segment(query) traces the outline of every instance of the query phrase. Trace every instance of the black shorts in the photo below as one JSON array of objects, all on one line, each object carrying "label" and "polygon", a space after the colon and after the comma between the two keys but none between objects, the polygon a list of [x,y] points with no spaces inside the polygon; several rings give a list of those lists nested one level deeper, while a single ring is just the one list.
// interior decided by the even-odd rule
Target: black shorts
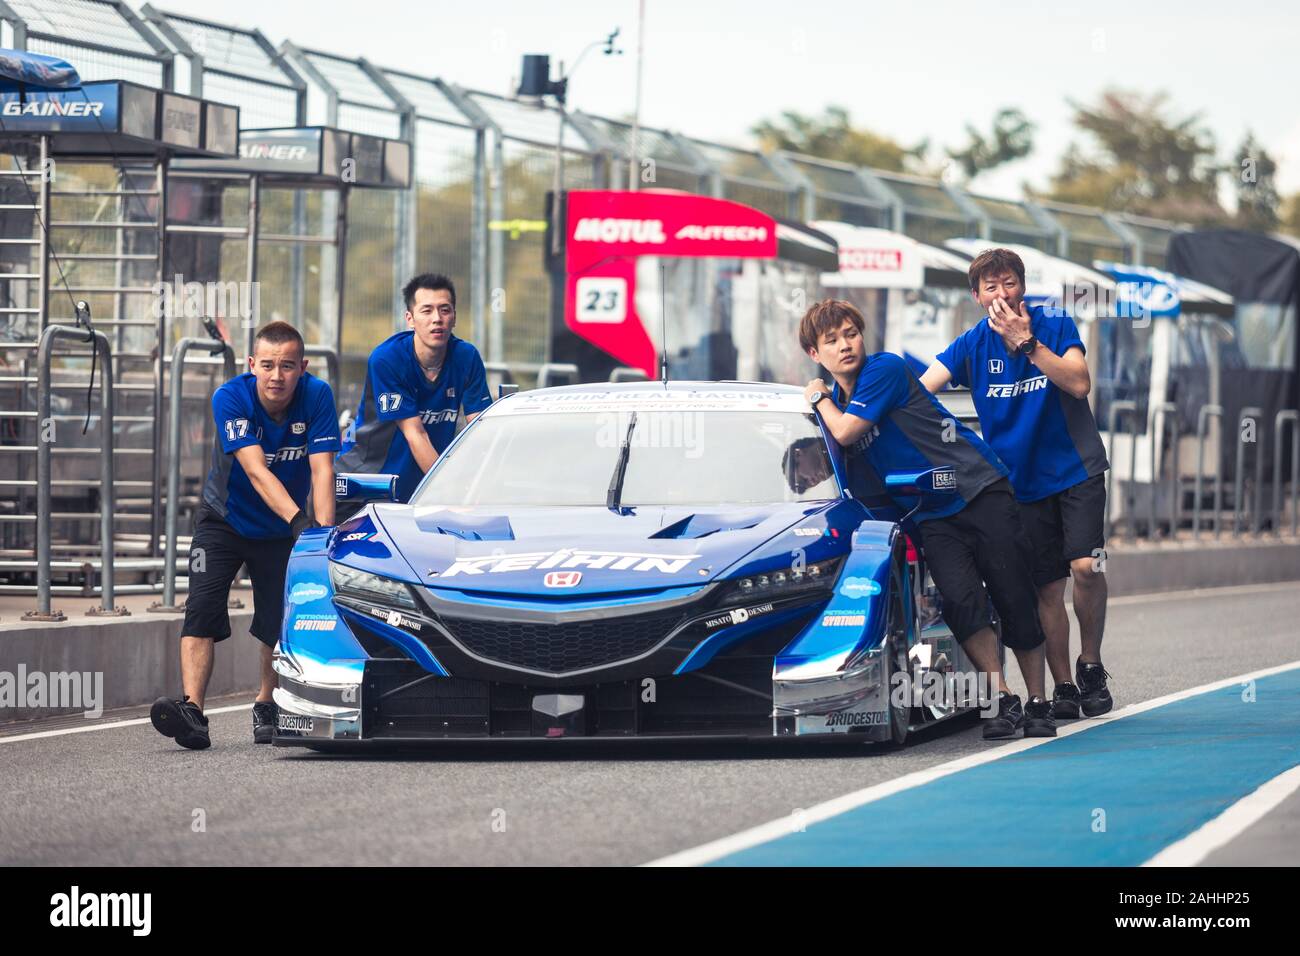
[{"label": "black shorts", "polygon": [[926,520],[919,525],[926,563],[942,598],[942,617],[960,644],[982,629],[991,626],[990,599],[1001,623],[1002,641],[1008,648],[1029,650],[1045,641],[1038,614],[1037,592],[1031,577],[1032,553],[1009,482],[1004,478],[982,491],[959,512],[948,517]]},{"label": "black shorts", "polygon": [[1033,577],[1036,586],[1040,587],[1069,576],[1071,561],[1083,557],[1104,558],[1104,526],[1106,503],[1106,486],[1104,473],[1089,478],[1056,494],[1040,500],[1020,505],[1023,522],[1034,552]]},{"label": "black shorts", "polygon": [[250,632],[263,643],[273,647],[280,636],[284,607],[284,591],[288,558],[293,545],[293,538],[252,539],[241,536],[217,513],[203,506],[199,512],[190,548],[188,597],[186,601],[183,635],[224,640],[231,635],[228,604],[231,586],[241,566],[247,565],[253,588],[254,614]]}]

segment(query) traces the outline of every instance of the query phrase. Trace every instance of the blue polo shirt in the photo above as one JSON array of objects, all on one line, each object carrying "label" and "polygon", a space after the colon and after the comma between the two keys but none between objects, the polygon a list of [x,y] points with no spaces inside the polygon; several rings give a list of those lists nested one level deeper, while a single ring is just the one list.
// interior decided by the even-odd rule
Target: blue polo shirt
[{"label": "blue polo shirt", "polygon": [[914,472],[948,465],[956,469],[956,492],[940,504],[919,510],[912,518],[917,522],[950,516],[962,510],[980,492],[1007,475],[1007,469],[980,437],[958,420],[931,395],[899,355],[883,352],[868,356],[857,377],[852,395],[845,404],[838,383],[833,389],[833,399],[845,412],[870,421],[873,427],[850,449],[862,455],[882,479],[891,472]]},{"label": "blue polo shirt", "polygon": [[491,404],[483,361],[474,345],[451,335],[440,373],[435,381],[429,381],[414,352],[414,331],[408,330],[394,334],[374,349],[368,362],[367,375],[355,423],[355,438],[346,443],[337,461],[337,471],[398,475],[397,500],[407,502],[423,476],[397,421],[419,416],[433,447],[440,455],[454,437],[459,409],[468,415],[483,411]]},{"label": "blue polo shirt", "polygon": [[[1010,478],[1019,501],[1032,502],[1054,495],[1106,470],[1109,463],[1087,398],[1075,398],[1059,388],[1025,356],[1008,350],[1000,335],[990,327],[987,317],[948,346],[937,358],[951,373],[953,384],[970,387],[984,438],[1010,470]],[[1028,306],[1031,331],[1045,347],[1061,357],[1072,347],[1085,349],[1074,321],[1059,306],[1045,309],[1042,305]]]},{"label": "blue polo shirt", "polygon": [[268,467],[300,508],[305,505],[311,485],[309,455],[321,452],[336,453],[341,445],[333,395],[329,385],[306,372],[302,375],[281,421],[274,420],[257,398],[255,376],[248,371],[223,384],[213,395],[212,407],[216,430],[211,467],[203,490],[203,501],[226,520],[241,536],[252,539],[290,538],[291,532],[289,524],[268,507],[257,492],[234,453],[245,446],[260,445]]}]

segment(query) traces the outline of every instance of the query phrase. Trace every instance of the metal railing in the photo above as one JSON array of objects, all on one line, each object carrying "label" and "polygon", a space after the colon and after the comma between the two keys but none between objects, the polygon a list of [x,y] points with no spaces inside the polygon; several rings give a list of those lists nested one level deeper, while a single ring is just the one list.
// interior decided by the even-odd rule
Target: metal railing
[{"label": "metal railing", "polygon": [[[1127,414],[1131,423],[1137,421],[1138,411],[1136,402],[1129,400],[1119,400],[1111,403],[1108,420],[1110,440],[1110,446],[1107,450],[1112,467],[1107,470],[1106,489],[1105,538],[1109,540],[1112,532],[1111,503],[1113,498],[1115,447],[1115,441],[1118,434],[1118,421],[1121,415]],[[1128,486],[1125,490],[1125,507],[1124,511],[1130,539],[1136,539],[1136,522],[1134,518],[1132,503],[1136,478],[1136,427],[1131,424],[1129,432],[1130,439],[1129,468]]]},{"label": "metal railing", "polygon": [[324,345],[306,344],[304,350],[304,357],[308,358],[317,357],[325,360],[327,379],[335,400],[336,417],[341,411],[339,404],[341,391],[340,368],[340,360],[338,352],[334,348]]},{"label": "metal railing", "polygon": [[1151,408],[1149,430],[1151,491],[1148,536],[1153,539],[1160,537],[1158,518],[1158,491],[1160,487],[1160,457],[1158,453],[1159,439],[1163,436],[1164,430],[1171,425],[1172,438],[1170,443],[1171,455],[1171,469],[1170,536],[1176,534],[1178,526],[1180,487],[1179,482],[1179,447],[1180,431],[1177,405],[1172,402],[1162,402]]},{"label": "metal railing", "polygon": [[[1245,439],[1245,424],[1249,421],[1258,424],[1258,420],[1264,416],[1264,410],[1256,406],[1247,406],[1241,410],[1238,420],[1235,475],[1234,476],[1234,500],[1233,537],[1240,536],[1243,500],[1245,492],[1244,479],[1245,447],[1248,443]],[[1251,516],[1252,534],[1258,535],[1260,524],[1260,506],[1262,499],[1262,480],[1263,448],[1256,428],[1252,433],[1256,440],[1249,443],[1257,446],[1254,461],[1254,480],[1251,495]]]},{"label": "metal railing", "polygon": [[[92,344],[103,365],[100,387],[100,434],[101,585],[102,599],[100,608],[88,610],[87,615],[121,616],[130,613],[114,604],[114,464],[113,429],[114,389],[112,385],[112,346],[104,332],[74,326],[48,325],[40,337],[37,354],[37,427],[51,420],[53,345],[60,339]],[[24,621],[64,621],[65,615],[51,609],[52,511],[52,441],[46,441],[44,435],[38,435],[36,474],[37,505],[36,526],[37,609],[23,615]]]},{"label": "metal railing", "polygon": [[545,388],[560,384],[575,384],[579,382],[580,372],[577,365],[568,363],[544,363],[538,371],[537,376],[537,388]]},{"label": "metal railing", "polygon": [[[1215,418],[1221,425],[1225,410],[1218,404],[1206,404],[1199,409],[1197,421],[1197,467],[1194,492],[1193,513],[1193,538],[1199,541],[1201,525],[1201,506],[1203,487],[1204,465],[1204,448],[1209,418]],[[1214,523],[1214,537],[1218,539],[1221,528],[1223,489],[1223,479],[1220,453],[1216,442],[1215,469]]]},{"label": "metal railing", "polygon": [[168,466],[162,601],[151,604],[148,610],[156,612],[173,612],[181,609],[175,603],[177,544],[177,532],[181,459],[183,380],[186,354],[193,349],[203,350],[212,355],[222,353],[227,381],[235,376],[235,358],[233,347],[227,342],[210,338],[184,337],[176,344],[171,357],[171,384],[169,416]]},{"label": "metal railing", "polygon": [[1272,511],[1275,534],[1280,537],[1283,517],[1282,500],[1281,463],[1283,447],[1284,426],[1289,425],[1291,438],[1291,513],[1290,532],[1293,537],[1297,534],[1297,520],[1300,509],[1300,409],[1283,409],[1276,414],[1274,425],[1274,452],[1272,477],[1273,489]]}]

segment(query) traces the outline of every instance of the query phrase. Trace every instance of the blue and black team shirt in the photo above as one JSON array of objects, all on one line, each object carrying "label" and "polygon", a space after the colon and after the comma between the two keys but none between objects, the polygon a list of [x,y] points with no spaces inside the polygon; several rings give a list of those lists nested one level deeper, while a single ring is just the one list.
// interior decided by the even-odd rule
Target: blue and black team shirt
[{"label": "blue and black team shirt", "polygon": [[337,461],[338,471],[398,475],[397,500],[407,502],[423,476],[397,421],[419,415],[435,452],[441,454],[454,437],[459,408],[468,416],[482,411],[491,405],[483,362],[475,346],[451,334],[441,370],[435,382],[429,382],[414,352],[414,331],[398,332],[376,347],[369,359],[366,379],[356,419],[355,439],[346,444]]},{"label": "blue and black team shirt", "polygon": [[299,506],[304,507],[311,487],[309,455],[321,452],[337,453],[341,443],[332,390],[326,383],[304,372],[281,421],[274,420],[257,398],[255,376],[249,371],[222,385],[213,395],[212,406],[216,430],[211,467],[203,490],[203,501],[220,515],[242,536],[254,539],[287,538],[291,533],[289,524],[268,507],[257,492],[234,453],[245,446],[260,445],[269,469]]},{"label": "blue and black team shirt", "polygon": [[[960,336],[936,357],[950,372],[954,384],[970,387],[985,440],[1008,466],[1018,501],[1033,502],[1053,495],[1107,470],[1108,461],[1088,399],[1073,397],[1050,381],[1026,356],[1008,350],[1000,335],[989,324],[987,318]],[[1031,331],[1045,347],[1061,357],[1072,347],[1085,349],[1074,321],[1059,307],[1028,306]]]},{"label": "blue and black team shirt", "polygon": [[892,472],[911,472],[952,465],[956,474],[956,491],[947,502],[919,510],[912,518],[917,522],[950,516],[960,511],[983,490],[1008,474],[1007,469],[984,442],[937,401],[922,384],[901,356],[883,351],[867,357],[859,373],[851,396],[845,405],[838,384],[834,386],[833,399],[845,412],[870,421],[873,427],[853,446],[882,478]]}]

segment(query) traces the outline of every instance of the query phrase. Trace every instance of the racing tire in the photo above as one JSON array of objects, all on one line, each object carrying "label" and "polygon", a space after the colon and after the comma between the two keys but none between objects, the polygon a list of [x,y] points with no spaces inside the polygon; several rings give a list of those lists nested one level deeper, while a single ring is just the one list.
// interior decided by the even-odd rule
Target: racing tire
[{"label": "racing tire", "polygon": [[887,743],[896,748],[901,748],[907,739],[911,718],[911,702],[905,700],[902,706],[895,705],[894,675],[898,673],[908,674],[910,666],[908,655],[909,624],[907,620],[904,586],[905,577],[900,561],[896,559],[892,565],[890,598],[886,624],[884,664],[882,671],[882,680],[887,699],[887,711],[889,715],[889,737]]}]

